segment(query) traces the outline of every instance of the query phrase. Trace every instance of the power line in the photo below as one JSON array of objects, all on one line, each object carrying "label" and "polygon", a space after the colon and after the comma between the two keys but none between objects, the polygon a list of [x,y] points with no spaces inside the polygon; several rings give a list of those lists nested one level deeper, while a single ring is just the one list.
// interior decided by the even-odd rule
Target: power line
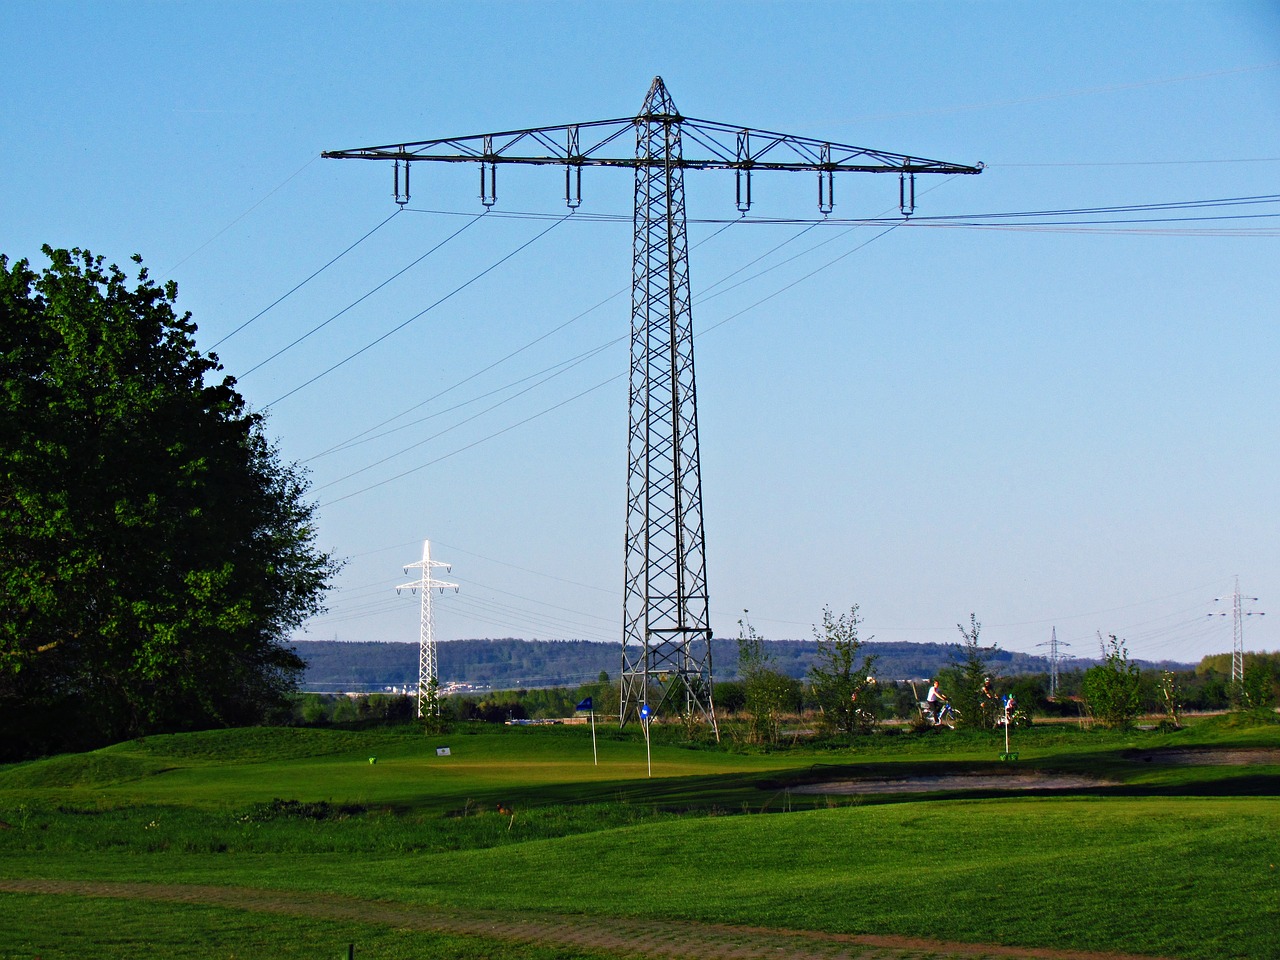
[{"label": "power line", "polygon": [[223,343],[233,337],[327,269],[391,221],[401,211],[397,210],[333,258],[281,296],[237,327],[214,344],[210,349],[215,349]]},{"label": "power line", "polygon": [[[313,460],[328,453],[343,449],[353,445],[358,441],[365,439],[377,439],[377,437],[366,437],[369,432],[387,424],[426,404],[452,390],[472,380],[522,352],[537,343],[542,341],[618,296],[622,291],[618,292],[606,298],[587,310],[582,312],[518,349],[449,387],[444,390],[389,419],[384,421],[380,424],[365,431],[348,440],[329,448],[325,451],[308,459]],[[1224,198],[1211,200],[1187,201],[1180,201],[1172,203],[1167,203],[1140,205],[1130,205],[1126,207],[1112,207],[1076,208],[1084,212],[1088,212],[1104,210],[1119,210],[1128,209],[1132,210],[1145,209],[1163,209],[1195,207],[1200,207],[1208,205],[1267,202],[1274,202],[1280,199],[1280,195],[1265,195],[1267,196]],[[350,478],[389,460],[434,439],[455,428],[473,420],[481,414],[477,414],[434,435],[416,443],[372,464],[367,465],[359,470],[326,484],[318,489],[323,489]],[[708,300],[727,292],[745,283],[758,278],[768,272],[784,265],[810,253],[822,246],[839,238],[835,237],[823,241],[803,252],[773,265],[765,270],[753,275],[738,283],[703,297]],[[707,289],[713,289],[723,283],[728,279],[755,263],[760,261],[787,244],[797,239],[824,221],[812,221],[799,233],[773,248],[737,270],[713,284]],[[777,291],[765,300],[777,295],[811,276],[819,270],[824,269],[853,252],[849,251],[807,275]],[[742,311],[717,323],[706,329],[709,331],[748,310],[766,301],[758,301]],[[1023,213],[1011,214],[1001,214],[997,216],[1043,215],[1046,211],[1028,211]],[[595,348],[587,354],[592,354],[596,351],[600,351],[619,341],[616,339]],[[725,226],[712,237],[717,235],[729,226],[744,221],[740,219],[727,221]],[[874,219],[867,221],[848,221],[855,225],[864,225],[868,223],[885,222]],[[892,229],[906,224],[900,220],[889,221]],[[500,388],[487,394],[481,395],[481,397],[489,395],[523,382],[523,380],[506,387]],[[555,218],[556,223],[564,222],[565,216],[561,215]],[[878,239],[890,231],[886,230],[872,239]],[[432,415],[432,417],[442,415],[450,411],[446,410]],[[931,222],[935,220],[947,220],[951,218],[941,217],[943,218],[931,218]],[[408,424],[396,429],[398,430],[406,428],[414,424]],[[496,409],[496,405],[481,413]],[[430,417],[415,422],[419,424]],[[562,370],[550,376],[557,376]],[[467,402],[475,402],[479,397]],[[499,216],[495,213],[490,213],[491,216]],[[450,409],[458,409],[461,405]],[[579,356],[586,357],[587,353]],[[862,248],[858,246],[855,250]]]},{"label": "power line", "polygon": [[[470,221],[405,266],[352,302],[284,347],[278,350],[246,371],[241,376],[247,376],[304,341],[317,332],[352,309],[420,263],[475,224],[485,215],[483,213],[474,216]],[[383,222],[384,224],[399,213],[398,210]]]},{"label": "power line", "polygon": [[[972,223],[1053,217],[1082,217],[1109,214],[1191,210],[1222,207],[1280,203],[1280,194],[1273,194],[1133,204],[1056,208],[1019,211],[994,211],[926,216],[913,215],[906,219],[906,225],[919,226],[958,221]],[[745,226],[808,225],[832,227],[869,225],[903,221],[902,217],[881,215],[875,217],[845,218],[830,216],[816,218],[741,216],[734,218],[689,218],[688,223],[705,225],[738,224]],[[528,211],[491,211],[490,215],[498,218],[552,220],[563,216],[555,213]],[[581,222],[629,222],[631,217],[621,214],[596,214],[579,211],[574,218]],[[1120,222],[1187,222],[1188,218],[1169,217],[1156,221],[1139,220],[1127,221],[1106,220],[1086,221],[1076,220],[1071,222],[1106,224]],[[471,216],[463,211],[417,210],[419,212],[445,216]],[[1235,219],[1265,219],[1275,214],[1250,214]]]},{"label": "power line", "polygon": [[483,270],[398,325],[336,363],[271,402],[268,406],[273,406],[311,385],[362,354],[404,328],[451,298],[536,242],[573,215],[569,213]]},{"label": "power line", "polygon": [[[536,382],[492,405],[448,426],[434,434],[373,462],[368,463],[356,470],[315,488],[317,492],[331,487],[399,457],[450,432],[478,419],[547,383],[600,353],[619,342],[623,338],[619,338],[591,350],[570,361],[563,362],[559,368]],[[473,398],[469,403],[477,402],[480,398]],[[448,411],[442,411],[432,417],[442,415]],[[493,392],[498,392],[510,388],[505,387]],[[406,428],[415,424],[407,424]]]},{"label": "power line", "polygon": [[529,423],[611,383],[623,378],[626,374],[618,374],[561,401],[539,412],[452,451],[396,475],[340,497],[318,504],[322,508],[354,497],[420,471],[473,448]]},{"label": "power line", "polygon": [[[387,462],[439,437],[457,428],[475,420],[487,413],[492,411],[501,406],[506,404],[536,388],[548,382],[555,377],[559,376],[564,373],[583,362],[597,355],[607,349],[621,342],[624,338],[618,337],[590,349],[569,360],[557,364],[538,373],[493,390],[467,401],[458,404],[451,408],[441,411],[408,424],[404,424],[391,431],[372,436],[366,436],[368,431],[351,440],[345,441],[343,443],[330,448],[322,454],[318,454],[306,461],[317,459],[327,453],[349,448],[359,443],[375,440],[389,435],[394,432],[410,427],[461,408],[486,396],[490,396],[511,388],[520,384],[536,376],[547,375],[540,380],[528,387],[483,410],[436,433],[377,461],[367,464],[359,469],[316,488],[316,490],[322,490],[351,478],[377,466]],[[803,253],[793,257],[788,259],[765,270],[751,276],[730,287],[704,298],[705,299],[710,299],[737,287],[752,280],[757,279],[775,268],[791,261],[804,254]],[[560,325],[553,330],[534,340],[519,350],[507,355],[503,360],[511,358],[517,353],[548,337],[586,314],[584,312]],[[810,228],[800,231],[800,233],[778,245],[750,262],[747,266],[754,264],[767,257],[782,247],[807,233]],[[504,361],[500,360],[484,368],[484,369],[449,388],[445,391],[438,392],[432,399],[437,398],[455,387],[471,380],[478,376],[482,373],[493,368]],[[839,238],[847,234],[848,230],[846,233],[832,238],[810,248],[805,253],[810,253],[819,247]],[[409,412],[405,411],[400,414],[383,422],[383,424],[390,423]],[[617,295],[617,293],[591,308],[586,312],[590,312]],[[739,269],[728,275],[730,277],[734,276],[746,267]],[[712,239],[728,227],[726,226],[711,237],[706,239]],[[741,314],[736,314],[720,322],[722,323],[734,318]],[[416,405],[411,409],[415,409],[430,401],[428,400]],[[724,281],[722,280],[711,286],[713,287]],[[818,269],[823,269],[831,264],[827,264]],[[760,301],[752,306],[756,306],[765,301]],[[842,259],[846,254],[836,259]],[[711,329],[721,324],[715,324]],[[833,263],[837,261],[830,261]]]},{"label": "power line", "polygon": [[[512,359],[594,312],[613,300],[628,292],[628,288],[623,287],[550,330],[431,396],[363,431],[308,458],[303,462],[309,462],[333,452],[348,448],[368,439],[378,439],[368,435],[455,390]],[[703,244],[715,239],[733,225],[732,221],[694,245],[695,249]],[[451,408],[456,409],[465,404],[524,382],[527,377],[513,383]],[[622,338],[616,338],[592,350],[598,350],[618,342]],[[385,436],[396,431],[388,431],[377,436]],[[500,214],[490,212],[489,216],[500,216]],[[424,422],[428,418],[420,419],[414,423]],[[451,411],[447,410],[439,412],[443,414]]]},{"label": "power line", "polygon": [[307,169],[318,158],[313,156],[292,174],[249,207],[198,247],[164,272],[163,277],[167,277],[175,270],[199,253],[232,227]]},{"label": "power line", "polygon": [[[489,441],[537,419],[625,377],[626,373],[619,373],[541,411],[441,456],[378,482],[320,504],[322,508],[357,496],[420,471]],[[821,265],[808,273],[738,311],[703,329],[705,334],[740,317],[860,250],[891,232],[899,224],[894,224],[873,237]]]},{"label": "power line", "polygon": [[1280,162],[1280,157],[1257,157],[1248,158],[1196,159],[1172,160],[1124,161],[1111,161],[1041,162],[993,162],[987,164],[988,169],[999,167],[1027,168],[1098,167],[1165,166],[1195,165],[1238,164]]},{"label": "power line", "polygon": [[[377,427],[370,428],[358,435],[301,461],[306,464],[333,453],[345,451],[361,445],[388,437],[394,434],[464,408],[489,397],[497,395],[541,377],[535,387],[544,383],[575,365],[620,342],[620,337],[596,346],[573,357],[558,362],[519,379],[458,402],[451,406],[379,433],[372,433]],[[425,401],[384,421],[379,426],[389,424],[424,405]],[[435,435],[437,437],[459,425],[455,424]],[[517,394],[502,401],[503,405],[521,394]],[[437,399],[448,391],[442,391],[430,399]],[[493,409],[502,404],[497,404],[487,410]]]}]

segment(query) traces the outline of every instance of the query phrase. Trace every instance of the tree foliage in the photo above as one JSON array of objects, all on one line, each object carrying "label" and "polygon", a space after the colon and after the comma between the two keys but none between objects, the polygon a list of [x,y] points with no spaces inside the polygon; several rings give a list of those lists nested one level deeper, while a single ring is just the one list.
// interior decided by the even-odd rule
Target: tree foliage
[{"label": "tree foliage", "polygon": [[991,675],[990,661],[996,650],[996,646],[984,647],[980,644],[981,623],[976,620],[976,614],[971,612],[969,628],[957,623],[958,629],[964,639],[959,660],[955,668],[950,671],[953,687],[949,695],[955,709],[958,713],[961,725],[974,728],[991,729],[995,724],[998,717],[998,703],[986,693],[984,688]]},{"label": "tree foliage", "polygon": [[749,717],[748,738],[751,742],[776,743],[780,740],[782,715],[788,710],[795,710],[800,698],[800,684],[772,667],[773,659],[764,639],[749,622],[739,621],[738,652],[738,672],[744,691],[744,708]]},{"label": "tree foliage", "polygon": [[858,630],[861,620],[858,615],[859,606],[855,603],[848,612],[835,616],[829,607],[824,607],[821,626],[814,625],[814,634],[818,647],[817,655],[809,671],[810,689],[825,726],[837,732],[848,734],[868,733],[873,729],[879,717],[880,703],[879,689],[874,680],[875,655],[865,656],[860,653],[863,641],[859,638]]},{"label": "tree foliage", "polygon": [[1275,703],[1277,683],[1273,665],[1274,661],[1269,662],[1266,655],[1245,655],[1243,673],[1234,698],[1243,710],[1271,710]]},{"label": "tree foliage", "polygon": [[1103,649],[1103,662],[1085,671],[1082,684],[1083,697],[1090,710],[1098,721],[1109,727],[1122,728],[1130,726],[1141,711],[1141,675],[1139,667],[1129,659],[1126,645],[1113,634]]},{"label": "tree foliage", "polygon": [[288,632],[317,610],[334,563],[314,546],[313,511],[300,470],[283,464],[264,434],[262,416],[248,412],[230,377],[220,378],[217,357],[197,351],[191,315],[175,313],[176,285],[155,285],[136,256],[137,278],[85,251],[43,248],[51,264],[40,273],[0,255],[0,611],[0,728],[11,755],[83,747],[150,732],[261,720],[291,688],[303,662],[282,643]]}]

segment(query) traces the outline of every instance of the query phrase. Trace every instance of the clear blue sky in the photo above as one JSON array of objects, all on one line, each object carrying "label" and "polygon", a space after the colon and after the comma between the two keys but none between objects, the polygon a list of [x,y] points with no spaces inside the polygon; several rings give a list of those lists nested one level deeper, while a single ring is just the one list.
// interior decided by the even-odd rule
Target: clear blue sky
[{"label": "clear blue sky", "polygon": [[[370,294],[480,213],[475,168],[415,166],[412,207],[234,335],[230,335],[394,213],[388,165],[318,159],[322,150],[632,115],[658,74],[685,115],[964,163],[986,162],[982,176],[922,179],[916,221],[897,228],[695,223],[690,228],[709,585],[716,633],[733,636],[743,609],[768,638],[806,638],[823,609],[861,605],[865,634],[881,640],[958,641],[955,624],[976,612],[986,640],[1029,652],[1056,632],[1079,655],[1097,651],[1096,632],[1120,634],[1137,656],[1188,660],[1231,648],[1229,602],[1233,576],[1267,616],[1245,620],[1248,647],[1280,648],[1280,537],[1275,494],[1280,465],[1280,202],[1073,217],[991,215],[1280,195],[1280,6],[1274,2],[628,3],[7,3],[0,6],[4,103],[0,137],[0,252],[40,262],[39,244],[85,247],[121,263],[137,251],[157,276],[176,280],[205,350],[215,349],[288,458],[308,465],[325,547],[350,560],[312,639],[417,640],[417,599],[393,592],[428,536],[463,590],[436,603],[438,637],[621,638],[631,183],[625,171],[587,170],[583,212],[619,218],[565,223],[340,368],[294,393],[294,389],[435,303],[549,227],[551,220],[487,217]],[[560,170],[503,170],[495,212],[563,212]],[[753,214],[816,220],[812,174],[757,177]],[[851,175],[836,183],[836,218],[880,217],[897,207],[895,180]],[[732,175],[688,174],[691,218],[734,219]],[[397,431],[325,453],[393,417]],[[558,364],[613,343],[548,380]],[[927,217],[972,215],[947,229]]]}]

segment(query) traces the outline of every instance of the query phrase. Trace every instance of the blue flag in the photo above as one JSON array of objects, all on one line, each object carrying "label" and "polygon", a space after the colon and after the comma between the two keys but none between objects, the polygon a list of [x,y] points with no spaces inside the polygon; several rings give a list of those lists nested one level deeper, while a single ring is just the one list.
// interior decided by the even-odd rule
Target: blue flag
[{"label": "blue flag", "polygon": [[589,696],[575,706],[575,711],[593,711],[593,702],[592,697]]}]

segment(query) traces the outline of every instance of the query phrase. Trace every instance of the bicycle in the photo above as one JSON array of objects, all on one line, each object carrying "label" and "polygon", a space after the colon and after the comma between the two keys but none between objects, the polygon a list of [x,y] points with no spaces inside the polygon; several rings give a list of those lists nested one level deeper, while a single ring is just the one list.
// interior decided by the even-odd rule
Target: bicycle
[{"label": "bicycle", "polygon": [[935,726],[945,726],[950,729],[954,729],[956,720],[958,720],[959,715],[949,702],[943,702],[942,706],[936,711],[934,722]]}]

